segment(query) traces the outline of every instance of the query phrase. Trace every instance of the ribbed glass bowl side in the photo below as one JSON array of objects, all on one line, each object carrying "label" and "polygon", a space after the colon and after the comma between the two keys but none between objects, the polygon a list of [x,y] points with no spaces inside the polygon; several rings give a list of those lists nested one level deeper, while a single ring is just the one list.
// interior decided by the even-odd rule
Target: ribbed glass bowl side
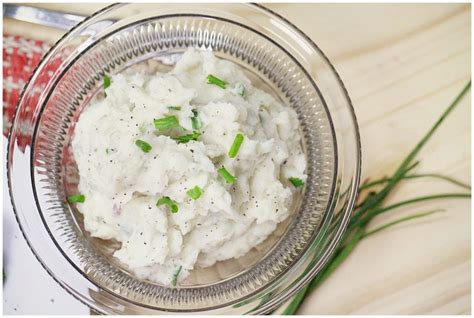
[{"label": "ribbed glass bowl side", "polygon": [[[334,172],[334,139],[329,118],[311,80],[293,59],[276,45],[253,31],[227,21],[203,16],[197,17],[179,16],[140,22],[125,28],[99,42],[78,58],[63,75],[54,88],[44,107],[34,140],[34,184],[46,227],[50,230],[52,236],[68,259],[100,287],[137,303],[170,310],[194,310],[237,301],[259,290],[284,272],[298,259],[317,231],[329,201]],[[103,75],[118,72],[131,65],[153,57],[162,64],[172,64],[183,50],[189,47],[213,50],[217,55],[240,64],[269,85],[290,105],[296,109],[302,125],[308,164],[308,178],[301,207],[280,243],[265,257],[254,266],[230,279],[212,285],[186,288],[167,288],[137,279],[113,265],[91,245],[87,237],[80,232],[67,203],[65,191],[66,174],[73,158],[68,155],[68,146],[74,130],[74,124],[83,109],[101,86]]]},{"label": "ribbed glass bowl side", "polygon": [[[216,313],[238,313],[267,311],[279,304],[314,274],[328,256],[341,233],[354,200],[360,162],[357,131],[347,95],[341,85],[334,86],[325,81],[319,94],[305,61],[293,54],[294,47],[285,42],[275,41],[262,28],[243,24],[241,15],[236,19],[223,19],[229,12],[213,16],[222,6],[199,10],[181,5],[174,8],[167,7],[166,11],[179,11],[179,15],[148,10],[137,4],[115,6],[94,17],[72,32],[56,46],[33,77],[22,98],[10,139],[8,161],[10,191],[19,223],[32,249],[45,267],[67,290],[96,310],[106,313],[156,313],[160,311],[189,311],[203,310]],[[111,264],[87,240],[65,199],[66,181],[75,179],[67,176],[70,159],[68,145],[79,113],[100,87],[103,74],[119,72],[133,64],[152,58],[157,59],[164,64],[173,64],[186,47],[212,49],[218,56],[238,63],[259,79],[285,102],[297,110],[301,123],[308,163],[309,177],[299,211],[286,231],[284,238],[253,267],[235,276],[215,284],[193,288],[171,289],[136,280],[133,276]],[[29,140],[24,153],[18,142],[20,135],[18,128],[20,123],[34,129],[34,140]],[[338,79],[323,59],[318,62],[321,70],[320,79],[326,76],[337,83]],[[248,10],[271,19],[276,18],[262,9],[245,5],[230,5],[242,11]],[[116,22],[91,36],[86,36],[100,21]],[[37,108],[31,96],[32,90],[42,85],[44,89]],[[131,7],[138,13],[132,17],[117,19],[121,12]],[[48,83],[40,82],[41,74],[49,68],[54,74]],[[26,106],[36,107],[31,117],[21,118],[21,112]],[[31,165],[31,179],[19,172],[25,164]],[[44,229],[31,228],[32,222],[38,227],[38,219],[44,225]],[[334,130],[328,112],[337,117]],[[35,203],[37,210],[35,214],[25,210]],[[34,200],[18,201],[22,189],[23,196]],[[49,242],[47,246],[39,246],[38,241]],[[330,95],[325,94],[328,87],[334,90]],[[346,176],[338,168],[342,163]],[[33,180],[33,188],[24,180]],[[338,108],[332,104],[339,98]],[[341,155],[350,154],[341,160]],[[339,121],[345,117],[344,125]],[[355,158],[355,162],[344,162]]]}]

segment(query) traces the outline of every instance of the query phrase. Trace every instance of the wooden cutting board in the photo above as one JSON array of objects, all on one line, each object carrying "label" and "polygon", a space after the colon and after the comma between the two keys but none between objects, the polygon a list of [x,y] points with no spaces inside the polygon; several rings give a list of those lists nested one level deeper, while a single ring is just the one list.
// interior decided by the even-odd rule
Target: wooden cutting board
[{"label": "wooden cutting board", "polygon": [[[265,4],[294,23],[313,39],[334,64],[345,84],[352,99],[361,130],[363,161],[363,179],[380,177],[391,172],[469,80],[471,75],[470,4],[275,4]],[[322,286],[308,297],[299,314],[469,314],[471,293],[471,225],[470,200],[443,200],[406,207],[380,217],[372,226],[409,214],[441,207],[445,212],[398,226],[373,236],[360,243],[350,257]],[[420,155],[421,163],[417,172],[439,172],[470,183],[471,155],[470,142],[471,116],[470,97],[464,99]],[[456,187],[435,180],[412,180],[403,184],[390,199],[390,203],[425,194],[459,191]],[[4,32],[55,42],[61,36],[62,32],[6,19],[4,23]],[[100,4],[36,4],[34,5],[84,14],[88,14],[104,6]]]}]

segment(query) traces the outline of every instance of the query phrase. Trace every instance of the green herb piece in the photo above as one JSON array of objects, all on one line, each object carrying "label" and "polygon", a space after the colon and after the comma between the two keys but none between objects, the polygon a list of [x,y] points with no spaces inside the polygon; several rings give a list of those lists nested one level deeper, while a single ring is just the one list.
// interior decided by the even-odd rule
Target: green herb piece
[{"label": "green herb piece", "polygon": [[[407,175],[402,179],[407,179],[426,178],[426,177],[444,180],[453,184],[459,186],[468,190],[471,190],[471,186],[465,183],[453,178],[446,176],[445,176],[438,174],[433,173],[429,174],[417,174]],[[387,183],[390,179],[385,177],[385,178],[380,179],[372,182],[368,182],[360,186],[359,190],[363,190],[382,184]]]},{"label": "green herb piece", "polygon": [[224,166],[223,166],[217,170],[218,172],[224,179],[227,183],[232,184],[236,182],[237,178],[228,172]]},{"label": "green herb piece", "polygon": [[[393,204],[387,207],[382,207],[386,199],[395,187],[403,180],[415,178],[407,174],[419,163],[413,161],[423,147],[437,130],[441,124],[458,104],[460,100],[464,97],[471,87],[471,80],[463,89],[443,113],[430,129],[403,160],[392,176],[378,180],[362,185],[359,192],[375,185],[384,184],[383,188],[379,191],[375,192],[370,192],[354,210],[349,226],[344,235],[339,246],[335,251],[326,264],[313,280],[298,292],[283,311],[283,315],[294,315],[304,300],[307,294],[322,284],[343,262],[351,253],[361,240],[373,234],[397,224],[413,219],[427,216],[436,212],[434,211],[413,215],[393,221],[371,231],[367,231],[367,227],[371,220],[380,214],[387,212],[404,205],[428,200],[450,198],[470,198],[471,194],[442,194],[420,197]],[[459,182],[451,178],[435,174],[428,174],[422,176],[429,176],[438,178],[458,185],[470,189],[470,186]]]},{"label": "green herb piece", "polygon": [[181,265],[178,269],[173,275],[171,283],[174,288],[177,284],[178,277],[182,269],[182,267]]},{"label": "green herb piece", "polygon": [[138,139],[135,143],[143,152],[148,153],[152,148],[152,146],[146,142],[142,140]]},{"label": "green herb piece", "polygon": [[160,131],[168,130],[173,128],[179,126],[179,122],[176,116],[172,115],[173,116],[167,116],[162,118],[156,119],[154,119],[154,124],[156,129]]},{"label": "green herb piece", "polygon": [[111,84],[111,79],[108,75],[104,75],[103,78],[103,87],[104,89],[108,88]]},{"label": "green herb piece", "polygon": [[109,148],[106,148],[106,154],[110,154],[111,152]]},{"label": "green herb piece", "polygon": [[170,110],[176,111],[180,111],[181,109],[181,107],[179,106],[168,106],[166,107]]},{"label": "green herb piece", "polygon": [[156,204],[156,206],[167,205],[172,213],[177,213],[178,211],[178,207],[177,202],[171,199],[167,196],[164,196],[158,200]]},{"label": "green herb piece", "polygon": [[202,194],[202,189],[198,186],[196,186],[191,189],[190,189],[186,192],[191,198],[195,200],[199,199],[199,198]]},{"label": "green herb piece", "polygon": [[240,96],[245,97],[246,94],[245,87],[243,84],[239,83],[236,89],[237,92]]},{"label": "green herb piece", "polygon": [[362,238],[365,238],[378,232],[404,222],[415,219],[420,218],[444,211],[443,209],[436,209],[430,211],[407,216],[387,223],[383,225],[365,233],[364,234]]},{"label": "green herb piece", "polygon": [[84,203],[85,201],[85,196],[81,194],[76,194],[78,195],[74,195],[68,196],[68,201],[71,203]]},{"label": "green herb piece", "polygon": [[197,110],[193,109],[192,111],[193,113],[193,117],[191,117],[192,124],[192,128],[198,130],[196,129],[200,129],[202,126],[202,124],[200,118],[199,119]]},{"label": "green herb piece", "polygon": [[440,194],[425,196],[421,196],[416,198],[403,201],[394,204],[386,207],[380,208],[376,208],[372,210],[366,215],[356,220],[352,219],[348,227],[349,230],[355,227],[362,225],[366,225],[371,219],[377,215],[381,214],[402,206],[419,202],[424,201],[441,199],[456,198],[470,198],[470,194],[458,193],[444,193]]},{"label": "green herb piece", "polygon": [[237,154],[244,139],[244,138],[243,134],[239,133],[238,133],[234,139],[233,143],[230,148],[228,154],[229,157],[232,158],[236,157]]},{"label": "green herb piece", "polygon": [[177,141],[179,143],[186,143],[192,140],[196,141],[199,137],[202,134],[197,131],[195,131],[191,134],[189,134],[177,137],[173,137],[173,139]]},{"label": "green herb piece", "polygon": [[304,181],[299,178],[294,177],[290,177],[289,180],[296,188],[300,187],[304,185]]},{"label": "green herb piece", "polygon": [[226,89],[227,85],[227,82],[224,81],[211,74],[210,73],[207,77],[207,83],[210,84],[216,85],[222,88],[222,89]]}]

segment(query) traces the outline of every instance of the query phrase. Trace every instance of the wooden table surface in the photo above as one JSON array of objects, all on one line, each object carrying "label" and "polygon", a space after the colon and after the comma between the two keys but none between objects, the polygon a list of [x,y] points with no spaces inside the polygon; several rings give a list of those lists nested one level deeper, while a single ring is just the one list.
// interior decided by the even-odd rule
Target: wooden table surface
[{"label": "wooden table surface", "polygon": [[[471,67],[470,4],[274,4],[265,5],[284,16],[299,27],[316,42],[334,64],[342,78],[352,99],[361,130],[363,161],[363,179],[380,177],[391,172],[469,80]],[[442,207],[446,212],[394,227],[362,241],[345,263],[317,290],[309,296],[300,310],[301,314],[469,314],[471,293],[471,227],[470,200],[443,200],[413,205],[379,217],[372,226],[409,214]],[[439,172],[470,183],[470,134],[471,112],[469,95],[460,105],[441,128],[420,155],[421,163],[417,172]],[[403,183],[389,201],[393,202],[425,194],[456,192],[458,188],[439,181],[418,179]],[[4,32],[55,42],[63,32],[6,19],[4,23]],[[100,4],[34,4],[39,6],[79,13],[88,14],[104,6]]]}]

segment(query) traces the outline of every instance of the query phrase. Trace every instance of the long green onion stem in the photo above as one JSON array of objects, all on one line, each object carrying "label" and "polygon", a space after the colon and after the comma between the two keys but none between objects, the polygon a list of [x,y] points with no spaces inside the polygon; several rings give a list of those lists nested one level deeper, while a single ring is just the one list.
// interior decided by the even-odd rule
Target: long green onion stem
[{"label": "long green onion stem", "polygon": [[462,90],[428,131],[408,154],[395,171],[392,176],[365,183],[360,187],[359,192],[377,186],[384,186],[378,191],[374,191],[365,196],[356,207],[345,235],[343,237],[339,246],[321,271],[315,276],[313,280],[298,292],[293,298],[283,312],[284,315],[290,315],[295,314],[308,293],[312,291],[329,277],[350,254],[361,240],[395,225],[415,219],[425,217],[440,211],[436,210],[415,214],[392,221],[372,230],[368,231],[366,230],[372,219],[380,214],[388,212],[400,207],[419,202],[438,199],[455,198],[470,198],[471,193],[458,193],[438,194],[423,196],[403,201],[384,207],[382,207],[387,197],[398,184],[403,180],[428,177],[440,179],[464,188],[470,190],[470,186],[453,178],[434,173],[426,174],[409,174],[418,163],[413,161],[423,147],[429,140],[446,118],[455,108],[471,87],[471,81],[469,81]]}]

